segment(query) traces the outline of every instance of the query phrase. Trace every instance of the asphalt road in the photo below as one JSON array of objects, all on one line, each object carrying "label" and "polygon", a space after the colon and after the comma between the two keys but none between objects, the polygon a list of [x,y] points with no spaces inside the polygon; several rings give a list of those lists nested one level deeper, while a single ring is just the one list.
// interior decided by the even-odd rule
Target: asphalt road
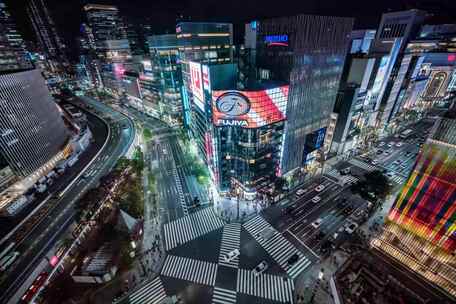
[{"label": "asphalt road", "polygon": [[[111,130],[111,134],[105,149],[100,154],[97,159],[86,171],[89,175],[85,174],[65,193],[62,197],[57,199],[55,207],[17,249],[21,254],[21,258],[8,273],[6,278],[0,286],[0,289],[4,291],[0,297],[0,302],[6,302],[22,284],[48,251],[53,247],[55,243],[72,223],[75,212],[73,205],[88,189],[97,185],[99,178],[103,176],[109,172],[115,164],[120,156],[124,154],[133,140],[134,134],[134,128],[130,120],[121,114],[98,102],[89,100],[76,100],[75,104],[87,102],[99,112],[107,113],[108,120]],[[96,128],[99,128],[101,122],[93,116],[90,120],[95,128],[92,132],[97,133]],[[100,138],[100,135],[95,135],[95,139]]]}]

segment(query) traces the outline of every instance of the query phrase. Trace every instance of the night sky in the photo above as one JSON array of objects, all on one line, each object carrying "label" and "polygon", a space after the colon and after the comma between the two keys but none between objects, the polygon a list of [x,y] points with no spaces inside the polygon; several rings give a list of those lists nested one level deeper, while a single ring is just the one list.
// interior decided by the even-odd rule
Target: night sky
[{"label": "night sky", "polygon": [[[355,28],[376,28],[383,12],[394,11],[415,8],[420,8],[439,16],[439,18],[434,18],[436,23],[456,23],[456,0],[331,0],[264,0],[258,1],[242,0],[109,0],[86,1],[82,0],[45,0],[62,35],[70,46],[74,46],[75,38],[78,34],[80,24],[82,20],[82,6],[87,3],[112,4],[118,6],[122,15],[133,21],[144,21],[152,25],[156,34],[169,33],[174,31],[176,21],[182,14],[184,20],[203,21],[215,21],[230,22],[234,24],[235,38],[236,43],[242,42],[243,34],[243,24],[254,19],[301,14],[311,14],[355,17]],[[25,4],[28,0],[5,0],[19,27],[25,38],[29,40],[34,40],[27,18],[25,10]]]}]

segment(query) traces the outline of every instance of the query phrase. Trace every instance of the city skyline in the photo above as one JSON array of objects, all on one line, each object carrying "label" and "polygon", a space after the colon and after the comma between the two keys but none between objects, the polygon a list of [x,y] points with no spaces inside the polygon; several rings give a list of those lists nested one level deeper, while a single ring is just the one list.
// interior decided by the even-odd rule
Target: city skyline
[{"label": "city skyline", "polygon": [[455,303],[456,198],[456,18],[450,18],[453,3],[443,0],[436,5],[419,1],[373,3],[371,7],[353,0],[340,7],[331,2],[274,3],[193,1],[89,1],[21,0],[0,2],[0,303],[227,304],[396,304]]}]

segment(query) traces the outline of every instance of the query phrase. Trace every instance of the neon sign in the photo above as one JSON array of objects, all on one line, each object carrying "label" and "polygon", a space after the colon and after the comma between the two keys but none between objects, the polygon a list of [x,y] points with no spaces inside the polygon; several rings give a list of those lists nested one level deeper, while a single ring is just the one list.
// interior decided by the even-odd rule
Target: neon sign
[{"label": "neon sign", "polygon": [[288,35],[284,34],[285,35],[268,35],[264,37],[264,41],[269,45],[267,46],[288,46]]}]

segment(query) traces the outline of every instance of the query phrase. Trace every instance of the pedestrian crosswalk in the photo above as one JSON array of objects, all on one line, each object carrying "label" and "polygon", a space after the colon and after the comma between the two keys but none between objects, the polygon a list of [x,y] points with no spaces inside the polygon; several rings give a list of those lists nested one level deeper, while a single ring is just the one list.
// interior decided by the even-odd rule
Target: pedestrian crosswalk
[{"label": "pedestrian crosswalk", "polygon": [[182,184],[179,176],[177,170],[175,163],[173,161],[173,166],[172,170],[174,178],[176,183],[177,191],[179,195],[180,204],[181,204],[183,210],[184,216],[188,215],[188,207],[185,200],[185,196],[182,188]]},{"label": "pedestrian crosswalk", "polygon": [[354,184],[360,180],[356,177],[351,175],[346,175],[342,177],[342,178],[343,185],[349,185]]},{"label": "pedestrian crosswalk", "polygon": [[294,285],[293,280],[285,277],[267,274],[262,274],[256,275],[252,270],[239,269],[237,276],[237,292],[281,302],[286,303],[293,303],[293,295]]},{"label": "pedestrian crosswalk", "polygon": [[402,176],[398,175],[396,175],[388,179],[391,181],[399,185],[401,185],[405,182],[406,178]]},{"label": "pedestrian crosswalk", "polygon": [[212,208],[205,208],[196,212],[183,217],[165,224],[164,226],[165,246],[166,250],[169,250],[203,235],[222,227],[224,224],[222,220],[216,215]]},{"label": "pedestrian crosswalk", "polygon": [[188,281],[199,284],[214,286],[217,272],[217,264],[199,260],[183,257],[168,255],[165,262],[161,272],[161,275],[167,276]]},{"label": "pedestrian crosswalk", "polygon": [[325,174],[334,178],[338,180],[340,176],[340,175],[337,169],[333,168],[332,169],[326,172],[325,173]]},{"label": "pedestrian crosswalk", "polygon": [[[281,268],[285,270],[290,278],[294,279],[312,263],[309,259],[305,256],[291,243],[277,231],[265,220],[260,216],[258,215],[242,225],[252,236],[281,267]],[[288,259],[296,253],[299,257],[298,261],[291,266],[288,265]],[[269,233],[263,233],[267,231]],[[271,236],[271,232],[273,232]]]},{"label": "pedestrian crosswalk", "polygon": [[164,287],[160,277],[156,277],[156,278],[146,284],[140,288],[136,291],[129,295],[128,300],[128,304],[157,304],[162,303],[163,299],[165,299],[167,295],[166,295]]},{"label": "pedestrian crosswalk", "polygon": [[237,292],[231,290],[225,289],[218,287],[214,287],[213,295],[212,300],[212,304],[235,304],[236,302],[236,298]]},{"label": "pedestrian crosswalk", "polygon": [[349,161],[349,163],[360,168],[365,170],[369,172],[373,171],[378,170],[378,167],[375,166],[362,161],[355,158],[351,158]]},{"label": "pedestrian crosswalk", "polygon": [[228,224],[224,226],[223,230],[220,250],[219,257],[219,264],[225,266],[237,268],[239,263],[239,256],[230,261],[225,261],[225,255],[235,249],[240,249],[240,242],[241,224],[237,223],[231,223],[233,224]]}]

